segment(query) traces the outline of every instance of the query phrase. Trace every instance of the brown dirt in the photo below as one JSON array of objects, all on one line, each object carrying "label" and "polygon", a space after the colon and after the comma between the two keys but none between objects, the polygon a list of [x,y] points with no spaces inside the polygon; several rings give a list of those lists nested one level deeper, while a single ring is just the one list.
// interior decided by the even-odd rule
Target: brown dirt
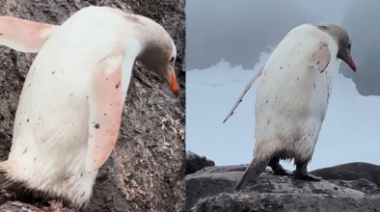
[{"label": "brown dirt", "polygon": [[[173,37],[178,49],[177,70],[181,91],[179,98],[175,98],[165,83],[154,74],[142,69],[140,65],[136,66],[124,109],[120,135],[115,149],[109,160],[99,173],[89,207],[90,211],[183,211],[185,198],[184,189],[184,179],[185,169],[184,162],[185,152],[184,133],[185,117],[185,68],[184,61],[185,39],[185,1],[167,0],[90,0],[86,1],[74,0],[34,1],[0,0],[0,15],[9,15],[26,19],[54,24],[60,24],[72,14],[85,6],[96,5],[116,7],[126,11],[130,9],[136,13],[152,18],[165,27]],[[5,47],[0,47],[0,160],[6,160],[10,149],[12,136],[13,121],[17,107],[18,100],[26,74],[35,55],[20,53]],[[0,198],[0,202],[6,202],[0,206],[0,210],[22,211],[25,204],[13,201],[4,201],[4,196]]]}]

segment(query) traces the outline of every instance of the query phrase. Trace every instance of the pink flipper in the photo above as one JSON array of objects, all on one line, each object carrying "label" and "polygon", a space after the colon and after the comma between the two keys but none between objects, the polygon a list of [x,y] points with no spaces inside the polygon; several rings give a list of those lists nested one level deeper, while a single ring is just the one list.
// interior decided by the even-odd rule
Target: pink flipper
[{"label": "pink flipper", "polygon": [[7,16],[0,16],[0,45],[3,45],[21,52],[31,52],[35,53],[39,51],[49,37],[54,31],[57,26],[48,24],[30,21],[18,18],[11,17]]},{"label": "pink flipper", "polygon": [[122,113],[122,109],[124,102],[122,88],[122,63],[123,55],[119,48],[100,61],[96,69],[92,74],[92,83],[89,98],[88,96],[89,106],[89,133],[88,146],[85,165],[86,171],[94,171],[100,168],[106,161],[109,157],[114,147],[118,137]]},{"label": "pink flipper", "polygon": [[326,68],[329,64],[331,59],[331,53],[326,42],[321,42],[318,48],[318,50],[311,55],[311,65],[315,67],[322,73]]}]

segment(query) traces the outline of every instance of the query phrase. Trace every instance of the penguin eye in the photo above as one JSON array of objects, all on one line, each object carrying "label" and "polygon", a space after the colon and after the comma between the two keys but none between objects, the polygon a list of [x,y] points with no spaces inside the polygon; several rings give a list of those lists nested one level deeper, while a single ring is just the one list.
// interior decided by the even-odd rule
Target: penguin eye
[{"label": "penguin eye", "polygon": [[349,43],[347,47],[350,51],[351,49],[351,43]]},{"label": "penguin eye", "polygon": [[174,57],[171,57],[170,62],[171,63],[175,62],[174,61]]}]

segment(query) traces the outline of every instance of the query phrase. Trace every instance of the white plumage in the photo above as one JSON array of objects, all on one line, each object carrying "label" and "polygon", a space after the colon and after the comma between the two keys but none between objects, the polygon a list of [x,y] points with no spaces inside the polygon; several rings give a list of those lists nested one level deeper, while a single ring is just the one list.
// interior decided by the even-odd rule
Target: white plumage
[{"label": "white plumage", "polygon": [[[262,142],[271,143],[266,145],[266,151],[274,153],[276,149],[280,149],[295,153],[306,159],[312,155],[317,138],[328,107],[329,99],[332,87],[332,71],[336,61],[337,47],[336,43],[327,33],[317,30],[315,26],[305,25],[301,25],[290,32],[274,51],[264,67],[260,84],[258,90],[256,101],[256,149]],[[308,57],[311,57],[323,44],[327,44],[328,48],[331,53],[327,59],[331,61],[322,73],[313,65]]]},{"label": "white plumage", "polygon": [[[245,173],[237,188],[239,190],[249,181],[257,177],[269,165],[277,175],[290,175],[289,171],[283,169],[279,163],[279,159],[295,159],[296,169],[293,174],[297,178],[307,180],[320,180],[307,172],[307,164],[311,160],[321,127],[327,111],[332,89],[332,72],[337,63],[337,58],[344,60],[355,72],[356,68],[351,56],[351,44],[347,32],[342,28],[336,25],[326,25],[304,24],[292,29],[278,45],[271,55],[263,68],[255,77],[261,76],[256,99],[256,127],[255,131],[256,139],[254,158]],[[235,105],[235,109],[245,93],[253,83],[254,79],[249,84]]]},{"label": "white plumage", "polygon": [[[122,12],[121,10],[104,7],[88,7],[77,12],[60,26],[55,26],[6,17],[0,17],[0,43],[19,50],[38,52],[28,74],[21,94],[14,124],[14,131],[11,151],[8,160],[0,163],[0,169],[6,173],[10,180],[24,182],[29,189],[35,189],[66,200],[71,204],[77,207],[85,206],[89,200],[98,170],[108,158],[114,147],[119,132],[122,109],[129,85],[133,65],[136,57],[140,57],[143,63],[168,81],[174,93],[179,93],[174,71],[174,65],[176,50],[174,43],[167,32],[157,23],[145,17]],[[36,37],[26,38],[17,31],[28,32]]]}]

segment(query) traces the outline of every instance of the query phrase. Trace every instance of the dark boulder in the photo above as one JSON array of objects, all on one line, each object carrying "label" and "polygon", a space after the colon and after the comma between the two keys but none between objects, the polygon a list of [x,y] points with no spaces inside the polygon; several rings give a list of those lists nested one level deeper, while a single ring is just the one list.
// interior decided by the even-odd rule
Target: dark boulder
[{"label": "dark boulder", "polygon": [[205,157],[204,156],[202,157],[190,151],[187,151],[186,154],[186,175],[191,174],[206,167],[210,167],[215,166],[215,165],[214,161],[209,160]]},{"label": "dark boulder", "polygon": [[351,163],[325,168],[315,170],[311,172],[313,174],[321,177],[326,180],[355,180],[359,179],[364,178],[375,184],[379,187],[380,187],[380,166],[367,163],[361,163],[357,162],[359,163]]}]

